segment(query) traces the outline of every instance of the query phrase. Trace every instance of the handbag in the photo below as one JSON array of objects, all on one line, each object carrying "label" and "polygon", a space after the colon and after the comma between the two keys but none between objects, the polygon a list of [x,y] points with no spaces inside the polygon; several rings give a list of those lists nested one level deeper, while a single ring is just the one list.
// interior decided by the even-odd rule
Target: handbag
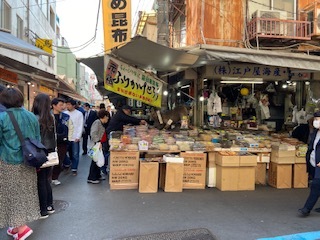
[{"label": "handbag", "polygon": [[48,161],[43,164],[42,165],[40,168],[45,168],[54,166],[59,165],[59,159],[57,151],[53,152],[50,152],[47,157]]},{"label": "handbag", "polygon": [[[56,151],[48,153],[47,159],[49,160],[43,164],[40,168],[46,168],[54,166],[59,165],[60,161],[59,163],[59,156],[57,151],[57,147],[56,145],[55,150]],[[57,139],[57,135],[56,128],[55,120],[53,117],[54,121],[54,127],[55,139]]]},{"label": "handbag", "polygon": [[17,134],[21,144],[23,156],[23,160],[26,165],[38,168],[40,168],[42,164],[48,161],[47,156],[47,150],[45,146],[39,141],[35,139],[25,138],[24,140],[22,133],[14,116],[12,112],[8,111],[7,112],[11,120],[15,130]]}]

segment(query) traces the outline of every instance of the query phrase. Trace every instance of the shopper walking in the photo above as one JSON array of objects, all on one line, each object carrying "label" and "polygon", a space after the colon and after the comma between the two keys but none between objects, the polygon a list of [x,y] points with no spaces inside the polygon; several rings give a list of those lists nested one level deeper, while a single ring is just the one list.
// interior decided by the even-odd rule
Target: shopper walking
[{"label": "shopper walking", "polygon": [[[74,176],[77,175],[78,166],[79,162],[80,140],[82,135],[83,127],[83,119],[84,119],[83,115],[80,111],[76,110],[76,101],[72,99],[68,99],[66,102],[67,110],[65,113],[69,115],[73,126],[73,131],[71,132],[69,128],[70,134],[69,145],[68,150],[71,163],[71,170]],[[65,165],[70,165],[70,163],[65,163]]]},{"label": "shopper walking", "polygon": [[61,183],[58,179],[60,174],[63,169],[63,165],[64,159],[66,155],[68,146],[68,136],[69,132],[73,132],[73,127],[72,122],[68,119],[71,119],[69,115],[63,112],[64,108],[65,100],[60,98],[55,98],[51,100],[52,112],[54,115],[55,119],[55,123],[57,138],[57,148],[59,159],[59,165],[57,165],[53,167],[52,179],[52,184],[56,185],[60,185]]},{"label": "shopper walking", "polygon": [[320,140],[320,130],[319,132],[320,126],[320,111],[315,113],[314,114],[313,126],[315,129],[310,136],[310,140],[307,151],[306,156],[307,171],[312,178],[312,182],[310,188],[310,192],[308,197],[303,208],[299,209],[299,213],[303,216],[308,216],[315,205],[317,201],[320,196]]},{"label": "shopper walking", "polygon": [[[39,202],[37,186],[37,174],[35,168],[23,164],[22,150],[20,142],[9,116],[6,112],[1,112],[0,115],[0,228],[11,226],[7,231],[8,235],[13,236],[15,240],[25,239],[31,235],[33,230],[26,225],[27,223],[35,220],[40,217],[39,210]],[[8,111],[12,112],[15,117],[24,137],[40,140],[40,129],[38,121],[35,115],[23,108],[24,98],[20,90],[13,88],[6,88],[0,95],[0,102]]]},{"label": "shopper walking", "polygon": [[[90,133],[92,142],[95,144],[102,141],[101,140],[102,138],[105,133],[105,129],[104,125],[108,122],[110,117],[109,113],[105,110],[100,110],[98,113],[98,119],[92,124],[91,131]],[[92,183],[95,184],[100,183],[100,180],[103,180],[101,176],[100,169],[94,161],[92,160],[91,162],[89,174],[87,181],[88,183]],[[102,149],[105,153],[106,149]],[[102,144],[101,148],[103,148]]]},{"label": "shopper walking", "polygon": [[90,135],[91,127],[94,121],[98,119],[97,112],[93,110],[91,110],[90,105],[89,103],[85,103],[84,106],[85,111],[84,120],[84,129],[82,146],[83,150],[83,154],[81,155],[86,155],[87,153],[88,143],[88,139]]},{"label": "shopper walking", "polygon": [[[51,102],[49,96],[46,94],[39,93],[35,98],[33,103],[32,112],[37,116],[40,126],[40,130],[41,140],[42,144],[47,148],[48,153],[55,151],[56,147],[55,127],[54,118],[50,111]],[[52,192],[51,183],[52,167],[43,168],[37,169],[37,175],[38,191],[40,206],[40,210],[41,218],[47,218],[50,214],[54,213],[53,199]]]}]

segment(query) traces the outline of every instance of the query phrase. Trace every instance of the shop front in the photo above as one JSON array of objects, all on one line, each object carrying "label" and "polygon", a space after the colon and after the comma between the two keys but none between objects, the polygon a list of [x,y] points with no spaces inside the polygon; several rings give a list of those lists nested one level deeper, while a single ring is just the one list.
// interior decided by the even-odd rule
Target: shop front
[{"label": "shop front", "polygon": [[[201,45],[182,50],[164,49],[165,47],[149,41],[142,37],[135,37],[131,42],[113,51],[111,56],[136,68],[155,70],[160,78],[167,83],[167,89],[162,89],[175,94],[175,99],[181,99],[176,103],[185,103],[180,96],[184,95],[184,99],[191,100],[193,112],[190,122],[192,126],[188,129],[178,131],[169,127],[158,132],[153,126],[143,130],[139,129],[131,130],[111,139],[111,155],[110,182],[113,189],[124,188],[129,181],[136,181],[130,187],[138,188],[139,170],[145,169],[145,163],[155,161],[160,164],[157,178],[161,182],[166,173],[181,173],[173,179],[181,179],[183,185],[201,179],[201,186],[214,186],[222,190],[253,190],[256,183],[267,184],[277,188],[308,187],[304,158],[306,152],[306,143],[290,137],[291,128],[308,120],[308,116],[319,108],[312,99],[318,94],[312,86],[317,84],[320,61],[318,57],[291,53],[220,47]],[[104,87],[104,74],[107,68],[93,69]],[[190,165],[203,167],[192,173],[186,173],[186,169],[190,169]],[[120,158],[118,153],[127,153],[132,150],[132,156]],[[161,106],[162,110],[169,108],[166,99]],[[147,150],[140,149],[140,145],[148,145]],[[201,174],[205,175],[206,183],[200,178]],[[168,167],[168,163],[181,165]],[[194,156],[199,152],[205,157]],[[232,181],[233,177],[237,177],[237,181]],[[300,115],[294,113],[295,108]],[[196,162],[201,159],[203,164]],[[299,121],[293,120],[298,116]],[[174,155],[165,157],[170,153]],[[136,159],[130,159],[137,155]]]}]

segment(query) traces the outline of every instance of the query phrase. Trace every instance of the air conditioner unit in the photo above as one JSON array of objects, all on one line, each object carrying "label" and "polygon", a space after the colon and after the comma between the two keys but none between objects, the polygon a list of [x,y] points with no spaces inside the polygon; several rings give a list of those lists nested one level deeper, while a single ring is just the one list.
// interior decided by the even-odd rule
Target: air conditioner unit
[{"label": "air conditioner unit", "polygon": [[287,12],[283,11],[271,10],[256,10],[252,15],[252,19],[257,18],[257,22],[256,29],[257,34],[274,35],[287,35],[287,27],[285,23],[280,21],[274,21],[272,20],[281,19],[286,20],[287,18]]},{"label": "air conditioner unit", "polygon": [[311,10],[307,12],[307,21],[310,21],[311,23],[311,34],[315,36],[316,36],[320,35],[320,8],[318,7],[316,7]]}]

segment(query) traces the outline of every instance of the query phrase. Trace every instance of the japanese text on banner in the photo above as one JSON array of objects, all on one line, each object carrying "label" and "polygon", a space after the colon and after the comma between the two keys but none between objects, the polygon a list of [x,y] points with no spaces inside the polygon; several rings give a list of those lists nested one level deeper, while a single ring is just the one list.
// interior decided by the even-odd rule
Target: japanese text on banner
[{"label": "japanese text on banner", "polygon": [[113,58],[106,56],[105,59],[105,72],[104,87],[108,90],[119,94],[128,98],[134,99],[155,107],[161,107],[161,96],[163,86],[162,82],[151,76],[151,75]]}]

